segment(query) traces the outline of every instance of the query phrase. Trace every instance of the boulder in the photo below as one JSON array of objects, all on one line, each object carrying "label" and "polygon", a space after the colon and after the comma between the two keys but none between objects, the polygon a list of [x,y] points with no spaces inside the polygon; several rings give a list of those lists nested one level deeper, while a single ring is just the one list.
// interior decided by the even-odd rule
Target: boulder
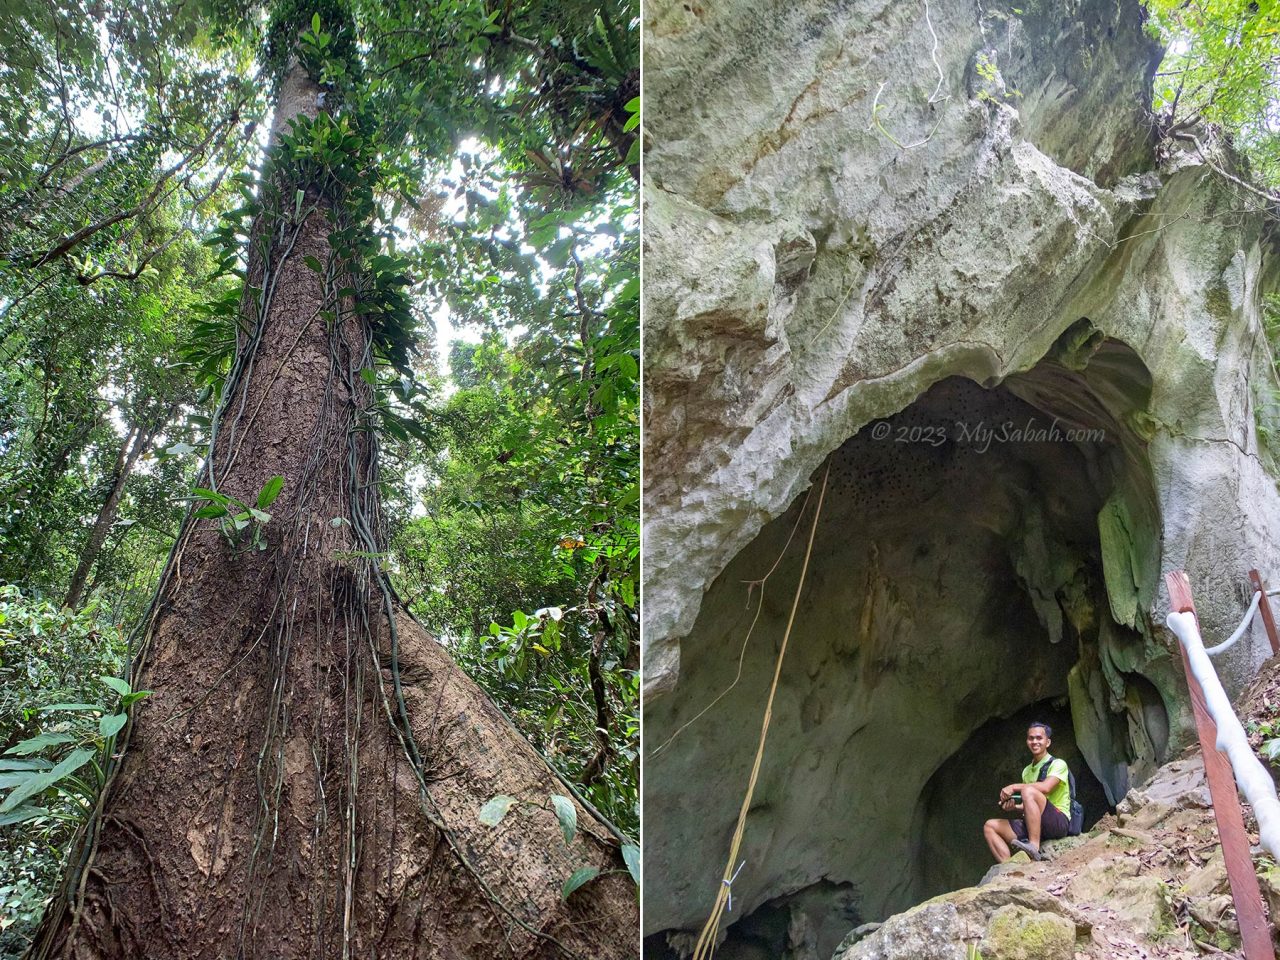
[{"label": "boulder", "polygon": [[999,908],[992,916],[979,948],[979,953],[983,960],[1072,960],[1075,952],[1076,936],[1075,924],[1063,917],[1050,913],[1033,911],[1011,904]]},{"label": "boulder", "polygon": [[972,935],[968,925],[962,919],[954,904],[932,902],[891,918],[883,924],[870,936],[835,954],[831,960],[971,960],[965,937]]},{"label": "boulder", "polygon": [[1064,902],[1027,883],[1006,879],[977,888],[970,888],[939,897],[887,920],[868,936],[853,943],[842,943],[832,960],[972,960],[975,947],[985,960],[1071,960],[1076,937],[1088,935],[1091,926]]}]

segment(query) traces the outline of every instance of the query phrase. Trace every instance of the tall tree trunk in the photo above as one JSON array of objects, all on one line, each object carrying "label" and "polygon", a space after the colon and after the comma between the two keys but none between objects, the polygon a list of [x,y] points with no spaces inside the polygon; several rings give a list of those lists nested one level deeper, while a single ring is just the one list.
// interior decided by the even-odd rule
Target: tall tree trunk
[{"label": "tall tree trunk", "polygon": [[98,513],[72,578],[63,606],[74,609],[78,606],[86,583],[112,525],[127,481],[141,455],[150,446],[151,442],[173,415],[172,410],[162,423],[150,427],[138,426],[131,428],[122,444],[112,475],[112,485]]},{"label": "tall tree trunk", "polygon": [[[282,222],[258,219],[247,281],[262,290],[261,319],[244,345],[212,451],[209,485],[252,504],[271,476],[286,478],[259,551],[230,544],[215,520],[187,520],[166,570],[132,681],[154,693],[135,706],[126,747],[34,950],[35,956],[193,960],[235,958],[621,958],[638,956],[638,902],[613,835],[576,801],[578,834],[567,844],[548,798],[568,789],[391,593],[376,561],[379,516],[375,444],[369,428],[372,391],[358,374],[373,365],[369,327],[349,309],[326,321],[334,290],[350,285],[342,264],[318,274],[303,259],[330,260],[326,206],[309,186],[296,223],[291,183]],[[294,116],[316,116],[318,88],[296,66],[282,85],[272,141]],[[480,822],[481,807],[497,795],[516,801],[497,827]],[[586,866],[605,873],[565,899],[560,894],[565,879]]]}]

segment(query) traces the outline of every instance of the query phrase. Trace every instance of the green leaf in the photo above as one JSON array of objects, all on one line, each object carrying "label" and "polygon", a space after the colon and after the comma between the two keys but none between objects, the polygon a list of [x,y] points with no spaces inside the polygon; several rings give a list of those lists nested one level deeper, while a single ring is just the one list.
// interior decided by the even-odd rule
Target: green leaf
[{"label": "green leaf", "polygon": [[65,733],[43,733],[19,743],[5,751],[5,755],[26,756],[43,750],[48,747],[75,742],[76,737]]},{"label": "green leaf", "polygon": [[277,475],[269,479],[264,485],[258,496],[257,503],[257,508],[265,510],[278,497],[284,485],[284,480],[283,476]]},{"label": "green leaf", "polygon": [[127,707],[144,698],[151,695],[152,691],[146,690],[130,692],[121,698],[121,707]]},{"label": "green leaf", "polygon": [[192,490],[193,496],[225,505],[230,502],[230,498],[224,494],[205,488],[196,488]]},{"label": "green leaf", "polygon": [[295,208],[294,221],[298,220],[300,216],[301,208],[305,195],[304,190],[300,189],[297,189],[295,195]]},{"label": "green leaf", "polygon": [[561,894],[562,899],[567,900],[572,893],[600,874],[600,868],[592,866],[579,868],[567,879],[562,887]]},{"label": "green leaf", "polygon": [[640,882],[640,849],[638,845],[632,844],[626,844],[622,846],[621,852],[625,863],[634,882],[639,886]]},{"label": "green leaf", "polygon": [[128,718],[125,713],[103,716],[99,722],[99,735],[105,739],[115,736],[124,726],[127,722]]},{"label": "green leaf", "polygon": [[131,691],[130,685],[125,681],[117,677],[101,676],[99,678],[101,682],[122,696],[128,695]]},{"label": "green leaf", "polygon": [[43,808],[21,807],[9,813],[0,815],[0,827],[12,825],[40,817],[51,816],[50,811]]},{"label": "green leaf", "polygon": [[216,519],[224,516],[229,512],[225,506],[217,504],[210,504],[196,510],[193,515],[198,519]]},{"label": "green leaf", "polygon": [[39,793],[73,773],[95,756],[96,750],[81,748],[73,752],[51,770],[38,774],[19,787],[12,791],[0,806],[0,814],[8,813],[29,797]]},{"label": "green leaf", "polygon": [[105,712],[104,708],[100,705],[81,703],[56,703],[39,708],[41,712],[60,711],[84,712],[88,711]]},{"label": "green leaf", "polygon": [[504,795],[498,795],[489,800],[481,809],[479,815],[479,822],[487,826],[497,826],[506,816],[512,807],[518,802],[516,798]]},{"label": "green leaf", "polygon": [[271,514],[255,508],[250,508],[249,512],[258,522],[263,524],[268,523],[271,519]]},{"label": "green leaf", "polygon": [[372,369],[367,368],[359,370],[360,377],[369,385],[372,386],[376,386],[376,371]]},{"label": "green leaf", "polygon": [[551,803],[561,827],[566,844],[571,844],[576,832],[576,810],[573,803],[569,798],[562,795],[550,795]]},{"label": "green leaf", "polygon": [[313,14],[311,22],[312,32],[315,34],[319,34],[321,27],[321,20],[318,12]]},{"label": "green leaf", "polygon": [[52,768],[53,763],[45,758],[37,758],[29,760],[8,760],[0,759],[0,770],[40,770]]},{"label": "green leaf", "polygon": [[305,255],[303,258],[305,265],[315,272],[320,273],[324,273],[324,267],[321,261],[313,255]]}]

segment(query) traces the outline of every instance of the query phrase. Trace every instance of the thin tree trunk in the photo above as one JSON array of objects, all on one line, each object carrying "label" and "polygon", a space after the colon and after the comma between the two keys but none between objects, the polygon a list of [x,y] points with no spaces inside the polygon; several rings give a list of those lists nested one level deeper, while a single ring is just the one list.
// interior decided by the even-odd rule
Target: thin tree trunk
[{"label": "thin tree trunk", "polygon": [[111,488],[98,513],[72,578],[63,606],[75,609],[79,605],[86,583],[113,523],[126,484],[139,458],[148,448],[153,440],[172,416],[172,410],[162,423],[146,428],[139,426],[131,428],[122,445],[113,470],[113,480]]},{"label": "thin tree trunk", "polygon": [[[369,326],[332,292],[353,284],[342,263],[317,274],[303,259],[331,260],[326,204],[308,187],[295,223],[292,183],[283,223],[258,222],[250,249],[248,283],[262,289],[262,318],[238,361],[212,452],[208,484],[251,504],[272,476],[286,481],[263,529],[264,550],[229,543],[215,520],[187,520],[166,570],[133,676],[134,686],[154,692],[135,706],[126,747],[33,951],[38,957],[222,960],[229,958],[631,958],[639,953],[638,900],[610,830],[576,802],[578,834],[567,844],[548,798],[570,791],[395,598],[378,566],[377,449],[369,428],[372,391],[358,373],[373,365]],[[273,140],[292,116],[316,116],[318,88],[296,67],[282,85]],[[515,798],[497,827],[480,822],[480,809],[494,797]],[[561,885],[581,867],[604,873],[564,900]],[[271,229],[265,255],[256,239]]]}]

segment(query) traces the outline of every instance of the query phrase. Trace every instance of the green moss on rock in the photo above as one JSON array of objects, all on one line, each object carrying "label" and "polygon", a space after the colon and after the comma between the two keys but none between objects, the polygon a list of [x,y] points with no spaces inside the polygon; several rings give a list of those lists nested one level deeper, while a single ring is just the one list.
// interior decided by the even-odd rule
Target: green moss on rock
[{"label": "green moss on rock", "polygon": [[992,916],[979,949],[985,960],[1073,960],[1075,942],[1075,925],[1064,917],[1030,910],[1014,904],[1008,904],[998,909]]}]

